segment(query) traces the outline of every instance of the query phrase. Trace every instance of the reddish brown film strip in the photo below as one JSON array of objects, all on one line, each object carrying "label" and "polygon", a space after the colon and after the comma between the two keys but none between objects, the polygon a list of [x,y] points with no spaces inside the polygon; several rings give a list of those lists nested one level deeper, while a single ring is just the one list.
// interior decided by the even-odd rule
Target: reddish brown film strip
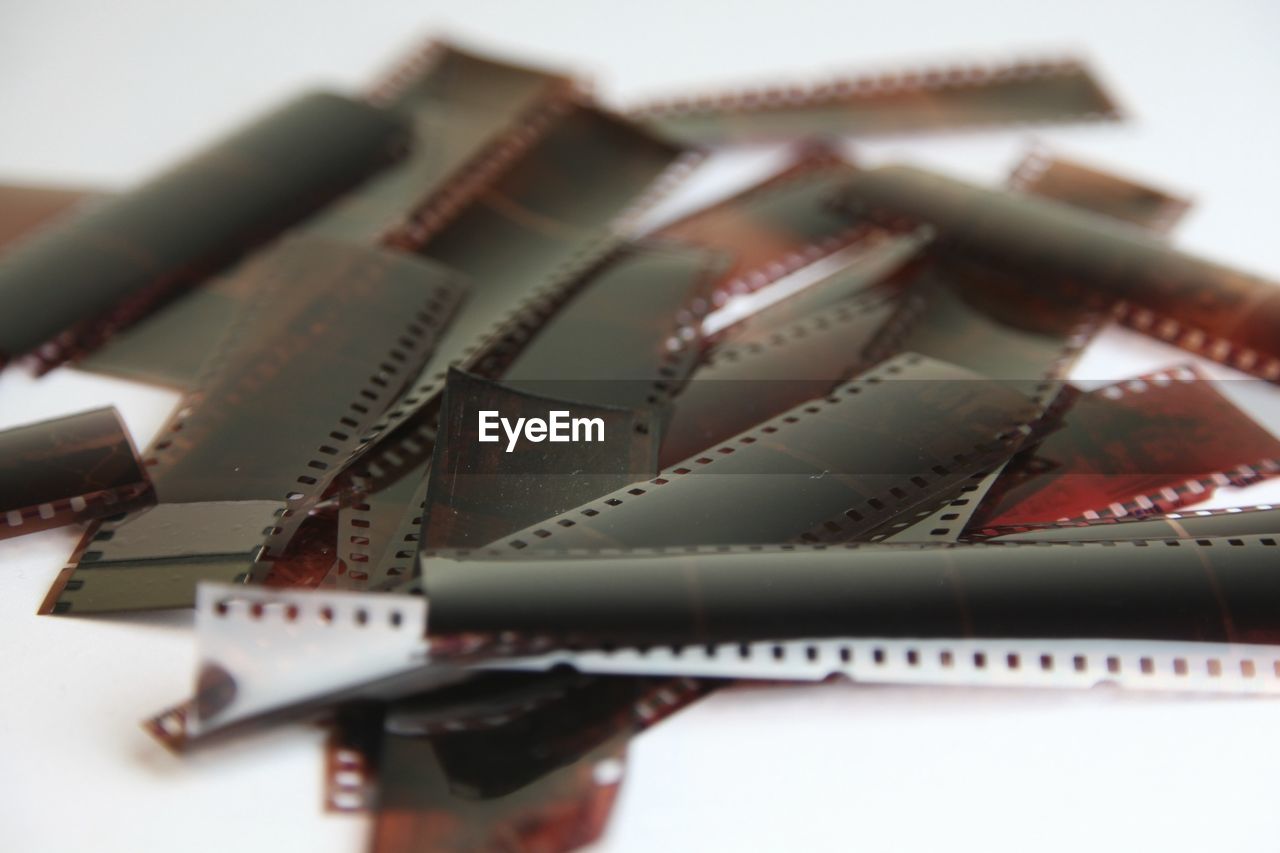
[{"label": "reddish brown film strip", "polygon": [[1008,466],[994,486],[974,524],[975,528],[1001,528],[1078,519],[1154,514],[1206,499],[1217,485],[1242,485],[1280,472],[1280,442],[1222,395],[1210,380],[1192,367],[1180,367],[1119,382],[1085,394],[1073,388],[1061,412],[1062,425]]},{"label": "reddish brown film strip", "polygon": [[0,538],[123,513],[154,499],[148,474],[116,410],[100,409],[5,430],[0,437]]},{"label": "reddish brown film strip", "polygon": [[1119,109],[1087,67],[1074,59],[1002,64],[974,64],[878,73],[836,79],[809,86],[776,86],[661,101],[639,107],[632,114],[677,137],[715,144],[785,140],[798,137],[861,136],[924,132],[1067,121],[1094,121],[1118,118]]}]

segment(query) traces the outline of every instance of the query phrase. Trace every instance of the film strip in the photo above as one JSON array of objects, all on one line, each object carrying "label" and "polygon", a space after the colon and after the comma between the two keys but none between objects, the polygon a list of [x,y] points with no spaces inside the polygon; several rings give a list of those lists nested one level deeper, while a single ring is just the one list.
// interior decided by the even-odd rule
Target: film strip
[{"label": "film strip", "polygon": [[307,513],[279,555],[267,561],[257,561],[245,581],[289,588],[314,588],[322,586],[341,558],[338,536],[341,521],[338,508],[330,501],[326,500]]},{"label": "film strip", "polygon": [[[391,593],[317,592],[212,583],[200,586],[196,610],[201,667],[196,698],[154,718],[148,728],[173,748],[186,748],[263,723],[305,715],[332,707],[363,709],[362,702],[403,700],[388,728],[397,733],[424,737],[458,731],[489,731],[520,720],[525,714],[556,707],[552,716],[562,716],[576,689],[590,687],[593,680],[553,673],[496,676],[471,667],[488,656],[492,641],[459,637],[426,638],[426,602],[420,597]],[[706,690],[702,684],[680,680],[614,685],[625,689],[642,688],[631,696],[625,727],[636,731],[657,722]],[[287,664],[262,666],[277,652],[288,655]],[[311,634],[320,625],[330,630]]]},{"label": "film strip", "polygon": [[430,149],[424,157],[407,160],[402,173],[364,197],[352,197],[351,208],[335,207],[317,227],[338,229],[337,233],[345,236],[350,228],[369,227],[366,211],[372,201],[384,221],[369,237],[420,246],[431,226],[452,218],[448,212],[463,209],[488,183],[482,176],[492,177],[530,147],[544,126],[583,94],[583,84],[568,77],[475,54],[446,43],[430,42],[373,88],[369,100],[408,117]]},{"label": "film strip", "polygon": [[324,806],[328,813],[357,813],[369,810],[376,805],[377,791],[377,764],[384,712],[380,703],[360,703],[339,709],[330,725],[325,747],[325,783]]},{"label": "film strip", "polygon": [[917,226],[923,221],[937,227],[936,244],[940,249],[998,268],[1021,269],[1037,276],[1043,290],[1057,291],[1064,300],[1096,294],[1115,304],[1116,317],[1136,330],[1268,381],[1280,381],[1280,353],[1273,333],[1280,310],[1280,292],[1273,283],[1181,253],[1137,229],[1116,229],[1111,219],[1032,195],[985,189],[911,167],[891,166],[862,171],[849,180],[844,203],[851,215],[866,216],[885,224]]},{"label": "film strip", "polygon": [[857,683],[976,687],[1087,689],[1103,686],[1167,693],[1207,693],[1280,695],[1280,646],[1219,643],[1115,640],[1034,640],[905,639],[871,638],[793,640],[702,645],[687,647],[553,654],[518,662],[501,661],[494,668],[514,670],[573,667],[603,675],[644,675],[660,672],[687,677],[754,679],[774,681],[824,681],[838,676]]},{"label": "film strip", "polygon": [[[828,286],[836,293],[866,284],[868,268],[882,276],[880,289],[864,294],[859,301],[819,312],[784,332],[776,332],[766,345],[761,339],[771,322],[796,310],[784,301],[744,320],[746,330],[725,329],[724,336],[749,342],[733,346],[726,341],[713,349],[709,360],[679,396],[661,460],[666,465],[703,450],[745,428],[807,399],[826,395],[836,380],[856,375],[860,369],[895,351],[911,351],[957,364],[985,376],[1024,386],[1021,391],[1044,407],[1054,399],[1061,378],[1097,328],[1099,319],[1084,308],[1040,300],[1032,311],[1013,316],[1003,307],[1010,291],[1023,294],[1026,279],[954,265],[938,267],[915,259],[927,237],[887,238],[872,232],[868,254],[857,258],[847,274],[839,273],[791,298],[812,304],[825,298]],[[718,383],[717,379],[762,380],[743,393],[743,382]],[[973,501],[978,496],[970,494],[955,500]]]},{"label": "film strip", "polygon": [[1051,199],[1145,229],[1156,234],[1167,235],[1190,209],[1192,203],[1188,199],[1069,160],[1054,156],[1042,150],[1033,150],[1015,168],[1007,181],[1010,189]]},{"label": "film strip", "polygon": [[808,87],[776,87],[656,102],[636,108],[631,114],[676,137],[704,144],[719,144],[793,139],[798,136],[865,136],[1052,122],[1113,119],[1120,116],[1114,101],[1088,69],[1076,59],[985,65],[962,65],[838,79]]},{"label": "film strip", "polygon": [[828,307],[772,332],[765,340],[758,323],[750,341],[716,346],[674,399],[671,416],[663,435],[660,464],[666,468],[804,403],[830,394],[837,385],[859,374],[881,359],[896,328],[890,322],[898,315],[899,299],[890,292],[871,292]]},{"label": "film strip", "polygon": [[[410,247],[414,244],[407,231],[415,213],[436,198],[434,217],[443,219],[446,207],[455,212],[485,184],[468,177],[487,168],[489,163],[506,162],[528,146],[533,130],[563,109],[578,87],[569,79],[474,56],[442,43],[435,43],[396,70],[388,84],[379,87],[372,100],[401,116],[413,132],[416,143],[406,156],[298,224],[299,232],[360,243],[390,243]],[[231,273],[212,279],[116,337],[81,364],[85,369],[190,390],[204,360],[212,354],[236,316],[257,298],[256,291],[243,289],[243,278]],[[468,192],[456,188],[467,182]]]},{"label": "film strip", "polygon": [[[269,523],[281,509],[279,501],[212,501],[193,504],[159,504],[143,511],[107,518],[101,526],[87,531],[70,560],[53,583],[39,610],[40,614],[72,614],[191,607],[195,586],[202,581],[244,582],[264,540],[264,523]],[[193,524],[193,515],[201,522]]]},{"label": "film strip", "polygon": [[[365,698],[384,700],[419,695],[430,686],[455,684],[475,671],[537,669],[562,664],[591,673],[693,677],[789,677],[788,660],[851,663],[858,649],[899,640],[887,650],[916,650],[916,666],[924,660],[922,647],[940,653],[916,674],[922,680],[947,668],[942,652],[969,649],[1013,655],[990,667],[1005,685],[1025,673],[1030,685],[1045,683],[1039,674],[1069,668],[1102,681],[1116,674],[1176,676],[1135,680],[1174,690],[1235,690],[1254,676],[1265,691],[1280,692],[1276,671],[1280,582],[1269,569],[1280,546],[1275,535],[1106,542],[877,545],[870,544],[652,548],[610,553],[563,551],[512,560],[502,548],[429,556],[412,594],[317,593],[202,584],[197,619],[201,664],[196,699],[152,720],[151,729],[178,749],[242,728]],[[1238,663],[1240,681],[1218,680],[1224,661],[1250,660],[1254,669]],[[806,648],[820,639],[851,645],[834,656]],[[1204,661],[1204,678],[1187,678],[1190,660]],[[966,674],[981,679],[985,661],[972,658]],[[741,670],[734,659],[773,669]],[[1094,683],[1078,677],[1069,686]]]},{"label": "film strip", "polygon": [[[68,217],[5,253],[0,269],[0,350],[7,358],[35,352],[46,368],[95,347],[115,330],[136,321],[163,298],[202,279],[403,155],[410,142],[407,126],[395,115],[334,95],[320,93],[300,97],[188,161],[132,191],[97,203],[80,215]],[[195,196],[203,200],[199,206],[184,203]],[[313,156],[296,156],[304,148]]]},{"label": "film strip", "polygon": [[560,675],[539,673],[482,673],[455,687],[448,687],[396,702],[394,714],[388,719],[386,703],[357,702],[336,711],[326,746],[326,810],[333,812],[363,812],[377,807],[378,766],[385,726],[394,735],[423,738],[463,731],[471,732],[488,731],[507,725],[520,716],[564,697],[570,687],[584,679],[573,673]]},{"label": "film strip", "polygon": [[[74,589],[49,596],[55,612],[86,612],[106,606],[130,608],[128,598],[108,593],[104,587],[137,575],[118,571],[134,561],[163,555],[146,553],[151,542],[159,549],[177,532],[197,531],[218,541],[207,509],[217,503],[231,518],[224,517],[226,539],[239,545],[256,535],[263,558],[279,557],[308,511],[357,447],[360,438],[423,362],[461,295],[459,283],[451,273],[410,257],[313,238],[300,238],[280,243],[273,252],[245,270],[278,298],[267,296],[257,312],[245,319],[219,358],[208,364],[199,388],[173,418],[152,447],[151,477],[166,514],[144,513],[122,523],[109,539],[94,544],[100,556]],[[153,559],[148,565],[159,574],[181,570]],[[310,283],[306,291],[278,283],[300,279]],[[194,580],[187,585],[187,604],[194,589]]]},{"label": "film strip", "polygon": [[[220,732],[230,731],[287,711],[303,712],[365,698],[384,699],[380,689],[365,697],[352,689],[383,681],[396,684],[398,696],[412,696],[432,686],[448,685],[466,677],[454,671],[429,673],[423,682],[409,685],[424,659],[423,638],[426,626],[426,605],[424,599],[384,594],[274,590],[262,586],[201,584],[196,593],[197,638],[200,667],[194,699],[159,715],[148,723],[153,735],[177,750]],[[258,671],[253,648],[289,647],[307,626],[325,625],[334,629],[310,638],[275,672]]]},{"label": "film strip", "polygon": [[382,488],[371,488],[362,477],[339,511],[336,537],[339,557],[322,581],[324,586],[355,590],[377,589],[380,583],[397,583],[409,574],[418,547],[430,467],[429,459]]},{"label": "film strip", "polygon": [[560,700],[534,709],[510,721],[478,731],[463,730],[424,737],[403,731],[397,705],[392,707],[380,759],[382,803],[376,818],[373,848],[378,851],[418,850],[424,844],[439,849],[574,849],[597,839],[604,827],[626,769],[626,743],[630,735],[645,726],[670,703],[679,700],[681,689],[697,695],[698,687],[687,680],[660,686],[650,679],[593,679],[569,686]]},{"label": "film strip", "polygon": [[[586,726],[594,722],[581,713],[552,717],[537,717],[482,735],[459,733],[428,738],[384,733],[380,755],[379,804],[374,823],[372,849],[378,853],[431,849],[575,849],[596,840],[605,827],[625,769],[625,736],[619,736],[599,744],[572,760],[561,757],[564,738],[588,739],[593,731],[556,731],[563,724]],[[520,789],[496,794],[484,787],[493,780],[459,778],[458,772],[483,766],[491,776],[515,773],[517,762],[544,751],[551,757],[534,768],[543,774]]]},{"label": "film strip", "polygon": [[1270,505],[1217,509],[1195,509],[1143,517],[1121,517],[1109,516],[1080,521],[988,527],[976,532],[981,538],[1012,542],[1029,541],[1114,541],[1138,539],[1189,539],[1263,535],[1280,530],[1280,508]]},{"label": "film strip", "polygon": [[931,514],[914,522],[890,525],[890,534],[881,540],[887,544],[957,542],[968,538],[966,531],[988,495],[1009,463],[999,464],[993,471],[976,473],[948,500]]},{"label": "film strip", "polygon": [[417,588],[429,603],[431,637],[488,635],[513,638],[512,649],[538,638],[549,648],[665,647],[796,639],[849,638],[1150,641],[1276,645],[1280,627],[1275,606],[1280,584],[1273,570],[1278,538],[1267,536],[1091,543],[779,546],[646,549],[612,554],[560,551],[512,559],[499,548],[426,557]]},{"label": "film strip", "polygon": [[759,543],[798,541],[846,541],[871,535],[886,522],[933,511],[930,499],[959,485],[966,477],[1005,458],[1037,411],[1025,396],[963,370],[906,353],[836,389],[829,397],[813,400],[699,455],[662,471],[656,476],[506,538],[502,545],[512,553],[525,550],[736,544],[744,535]]},{"label": "film strip", "polygon": [[1,431],[0,437],[0,538],[117,514],[138,507],[153,498],[150,480],[128,433],[114,408],[104,408]]},{"label": "film strip", "polygon": [[1219,393],[1207,378],[1192,367],[1179,367],[1112,384],[1085,394],[1073,388],[1067,390],[1059,427],[1009,465],[973,522],[976,528],[1018,526],[1030,523],[1154,514],[1205,499],[1216,486],[1247,483],[1280,472],[1280,442]]},{"label": "film strip", "polygon": [[[502,372],[507,388],[455,373],[445,395],[442,436],[436,443],[425,509],[423,546],[478,546],[651,474],[657,467],[658,424],[653,411],[691,369],[695,348],[688,346],[676,317],[694,289],[719,267],[706,252],[633,249],[596,274]],[[601,431],[596,443],[541,443],[503,449],[498,441],[485,447],[476,433],[474,414],[479,409],[543,416],[559,404],[578,419],[598,419]],[[581,359],[582,350],[597,353],[592,359]]]}]

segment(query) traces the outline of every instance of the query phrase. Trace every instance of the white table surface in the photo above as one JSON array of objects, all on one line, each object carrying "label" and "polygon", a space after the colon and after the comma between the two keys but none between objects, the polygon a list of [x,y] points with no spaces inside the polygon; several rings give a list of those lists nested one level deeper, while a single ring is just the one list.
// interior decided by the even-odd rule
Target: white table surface
[{"label": "white table surface", "polygon": [[[855,4],[851,2],[438,3],[222,2],[0,2],[0,178],[124,187],[303,85],[359,89],[420,36],[442,32],[477,46],[593,75],[605,102],[623,104],[682,90],[959,59],[1078,53],[1090,58],[1133,118],[1122,125],[1052,127],[880,141],[857,149],[866,160],[907,159],[981,181],[998,181],[1031,142],[1189,194],[1197,205],[1176,236],[1181,247],[1280,279],[1276,210],[1279,180],[1280,5],[1268,2],[960,2]],[[1274,790],[1280,782],[1280,705],[1268,700],[1134,696],[1105,691],[1075,693],[831,686],[726,692],[685,711],[634,741],[623,793],[601,850],[1129,850],[1280,849]],[[140,730],[138,720],[188,693],[194,664],[189,613],[102,619],[38,619],[33,613],[77,538],[72,529],[0,542],[0,850],[359,850],[368,836],[368,820],[321,813],[321,732],[295,725],[182,760],[168,754]],[[171,393],[61,369],[39,381],[13,367],[0,375],[0,428],[113,402],[144,444],[177,400]],[[1126,332],[1114,332],[1092,347],[1076,373],[1096,381],[1188,360],[1185,355]],[[1273,430],[1280,429],[1280,403],[1273,391],[1240,382],[1230,390]],[[719,166],[697,181],[689,198],[703,197],[742,178]],[[1272,485],[1218,498],[1222,504],[1277,500],[1280,490]]]}]

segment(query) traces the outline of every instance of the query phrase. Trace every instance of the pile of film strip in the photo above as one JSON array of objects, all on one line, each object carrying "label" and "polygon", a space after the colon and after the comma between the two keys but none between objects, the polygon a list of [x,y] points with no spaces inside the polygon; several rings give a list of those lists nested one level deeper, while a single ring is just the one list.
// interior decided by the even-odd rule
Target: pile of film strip
[{"label": "pile of film strip", "polygon": [[[1217,490],[1256,483],[1280,472],[1280,442],[1191,361],[1094,389],[1066,381],[1073,364],[1098,333],[1118,323],[1264,384],[1280,382],[1280,287],[1179,251],[1168,236],[1188,203],[1165,192],[1037,151],[999,189],[903,166],[859,167],[830,139],[1119,119],[1114,103],[1087,68],[1072,60],[946,69],[660,103],[619,114],[600,107],[580,81],[433,43],[361,99],[321,93],[294,100],[124,195],[0,188],[0,356],[37,373],[64,365],[181,391],[179,410],[141,455],[113,410],[99,410],[0,433],[0,536],[82,522],[85,535],[40,610],[58,618],[195,606],[199,665],[192,697],[146,723],[173,750],[211,746],[257,727],[314,719],[330,727],[325,808],[374,813],[372,849],[569,850],[600,836],[623,775],[629,738],[712,691],[743,681],[998,685],[1280,694],[1280,508],[1195,509]],[[651,214],[706,159],[747,143],[787,152],[789,163],[762,182],[673,220]],[[565,411],[603,424],[601,441],[480,442],[478,411],[514,420]]]}]

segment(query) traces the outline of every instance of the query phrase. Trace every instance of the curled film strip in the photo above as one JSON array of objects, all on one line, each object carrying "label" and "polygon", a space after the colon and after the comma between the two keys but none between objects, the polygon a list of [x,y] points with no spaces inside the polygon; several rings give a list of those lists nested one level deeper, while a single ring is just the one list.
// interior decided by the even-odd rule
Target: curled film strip
[{"label": "curled film strip", "polygon": [[610,554],[564,551],[520,559],[491,555],[496,549],[429,556],[416,586],[430,606],[429,632],[434,636],[458,634],[511,637],[513,650],[537,637],[562,648],[644,647],[798,639],[841,638],[1111,640],[1276,645],[1278,580],[1268,567],[1275,561],[1276,536],[1244,536],[1193,540],[952,545],[854,545],[644,549]]},{"label": "curled film strip", "polygon": [[1117,229],[1111,219],[1045,198],[982,188],[908,166],[887,166],[858,172],[847,184],[844,204],[849,211],[886,223],[933,224],[936,247],[965,259],[1004,269],[1021,269],[1038,277],[1043,290],[1057,292],[1066,300],[1094,295],[1114,304],[1116,316],[1132,328],[1268,381],[1280,381],[1280,356],[1273,330],[1280,307],[1280,291],[1270,282],[1182,253],[1138,229]]},{"label": "curled film strip", "polygon": [[[550,116],[561,110],[576,88],[571,80],[467,54],[445,44],[438,44],[396,70],[394,89],[382,86],[374,102],[401,117],[415,139],[407,155],[299,223],[297,232],[361,243],[391,243],[411,249],[416,245],[408,232],[417,212],[431,207],[433,221],[444,221],[447,210],[454,213],[487,184],[470,176],[501,171],[488,164],[512,161]],[[244,288],[245,279],[233,273],[216,277],[161,308],[157,313],[118,335],[82,363],[85,369],[190,390],[204,360],[213,353],[238,314],[256,301],[257,291]],[[466,194],[455,187],[464,181],[469,188]]]},{"label": "curled film strip", "polygon": [[[5,253],[0,268],[0,352],[8,358],[34,352],[47,368],[88,350],[151,310],[161,299],[195,283],[292,224],[404,154],[410,142],[408,128],[397,116],[336,95],[317,93],[295,99],[182,164],[132,190],[87,207],[82,214],[64,218]],[[194,196],[203,199],[199,206],[184,203]],[[312,156],[297,157],[299,149],[307,149]]]},{"label": "curled film strip", "polygon": [[[1025,677],[1030,684],[1044,683],[1043,673],[1075,671],[1073,685],[1122,673],[1135,656],[1152,659],[1129,668],[1136,681],[1167,689],[1280,691],[1277,605],[1280,583],[1266,567],[1275,560],[1276,536],[1241,536],[1192,540],[951,545],[752,546],[626,550],[612,553],[552,552],[539,559],[512,559],[500,548],[431,555],[415,587],[419,595],[284,591],[202,584],[197,618],[201,665],[200,690],[194,703],[156,718],[156,732],[176,745],[347,698],[414,696],[431,683],[450,684],[474,669],[526,669],[565,663],[590,674],[593,660],[608,674],[692,677],[765,677],[769,667],[786,680],[789,662],[849,663],[856,652],[829,654],[841,642],[870,644],[950,641],[955,664],[966,647],[1018,656],[988,668],[1001,684]],[[917,675],[945,677],[945,644],[929,645],[937,654]],[[966,677],[982,679],[984,667],[970,656]],[[795,652],[818,640],[838,641],[817,652]],[[665,648],[643,672],[638,663],[659,646]],[[758,650],[791,640],[789,645],[755,659]],[[1194,679],[1189,660],[1204,662]],[[604,663],[621,652],[619,668]],[[1236,662],[1229,679],[1222,661]]]},{"label": "curled film strip", "polygon": [[0,538],[113,515],[137,508],[153,498],[151,484],[146,470],[116,410],[105,408],[0,431]]}]

